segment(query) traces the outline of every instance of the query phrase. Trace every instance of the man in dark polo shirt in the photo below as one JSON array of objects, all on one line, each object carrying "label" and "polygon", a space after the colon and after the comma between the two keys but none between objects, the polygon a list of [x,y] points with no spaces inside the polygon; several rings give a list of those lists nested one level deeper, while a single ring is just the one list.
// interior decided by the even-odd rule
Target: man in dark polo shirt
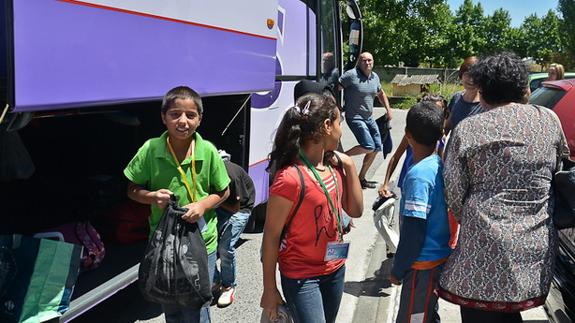
[{"label": "man in dark polo shirt", "polygon": [[392,117],[390,105],[387,97],[381,86],[380,80],[377,74],[373,70],[374,62],[373,57],[369,52],[365,52],[360,55],[356,68],[346,71],[339,79],[338,89],[343,89],[344,93],[344,109],[346,121],[359,144],[344,152],[349,156],[365,154],[359,176],[362,188],[376,188],[376,182],[367,181],[365,177],[378,152],[382,150],[382,142],[380,133],[377,125],[373,117],[373,111],[374,99],[376,95],[386,108],[388,121]]}]

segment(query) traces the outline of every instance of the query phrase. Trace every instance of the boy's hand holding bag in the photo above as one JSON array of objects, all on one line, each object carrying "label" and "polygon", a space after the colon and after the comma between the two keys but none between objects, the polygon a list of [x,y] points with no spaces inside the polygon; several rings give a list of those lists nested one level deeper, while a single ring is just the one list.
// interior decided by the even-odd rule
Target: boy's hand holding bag
[{"label": "boy's hand holding bag", "polygon": [[199,309],[205,304],[209,304],[212,298],[206,248],[203,238],[197,223],[190,223],[183,220],[182,215],[186,213],[186,209],[178,207],[176,197],[173,196],[165,209],[163,215],[146,248],[146,252],[139,269],[139,286],[145,298],[150,301],[162,304],[175,304]]}]

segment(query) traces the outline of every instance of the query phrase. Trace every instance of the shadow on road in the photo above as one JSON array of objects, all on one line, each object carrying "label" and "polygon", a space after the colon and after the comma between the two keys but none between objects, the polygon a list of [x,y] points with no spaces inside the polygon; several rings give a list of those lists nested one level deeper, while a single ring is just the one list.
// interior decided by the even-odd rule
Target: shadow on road
[{"label": "shadow on road", "polygon": [[76,323],[94,323],[98,322],[125,323],[132,323],[138,321],[144,321],[156,318],[163,313],[160,305],[145,301],[135,283],[118,292],[111,300],[110,298],[73,321]]},{"label": "shadow on road", "polygon": [[386,297],[391,296],[382,290],[391,287],[391,285],[388,279],[392,264],[393,264],[393,259],[386,259],[381,264],[380,268],[374,272],[372,277],[369,277],[362,281],[358,282],[346,282],[344,286],[344,292],[357,297],[363,296],[380,297]]}]

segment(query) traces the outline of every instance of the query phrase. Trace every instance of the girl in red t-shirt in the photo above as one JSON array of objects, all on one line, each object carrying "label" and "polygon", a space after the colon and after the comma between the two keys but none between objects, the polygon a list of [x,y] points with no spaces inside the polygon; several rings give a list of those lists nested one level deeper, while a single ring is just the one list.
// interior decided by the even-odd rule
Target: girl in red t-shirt
[{"label": "girl in red t-shirt", "polygon": [[[352,217],[360,217],[363,210],[363,196],[355,165],[349,156],[335,151],[342,134],[340,110],[333,98],[316,94],[307,94],[298,100],[295,107],[288,109],[278,127],[268,169],[275,169],[274,180],[270,192],[263,241],[263,276],[264,290],[261,301],[265,314],[273,321],[277,316],[277,309],[283,300],[277,288],[275,276],[276,263],[279,263],[282,288],[288,307],[296,322],[335,322],[343,291],[346,259],[350,244],[342,240],[343,231],[341,222],[342,208]],[[297,207],[302,189],[301,171],[303,178],[304,194],[301,203]]]}]

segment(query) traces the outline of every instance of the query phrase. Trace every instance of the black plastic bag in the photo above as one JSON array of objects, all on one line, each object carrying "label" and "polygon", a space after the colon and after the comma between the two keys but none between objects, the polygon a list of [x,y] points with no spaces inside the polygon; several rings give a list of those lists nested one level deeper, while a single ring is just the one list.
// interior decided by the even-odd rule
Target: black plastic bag
[{"label": "black plastic bag", "polygon": [[179,305],[199,309],[204,305],[210,303],[212,298],[206,248],[202,235],[197,223],[188,223],[180,218],[188,210],[178,207],[176,198],[172,198],[165,210],[163,215],[146,248],[146,252],[139,268],[139,287],[144,297],[154,303]]},{"label": "black plastic bag", "polygon": [[555,207],[553,215],[553,220],[554,224],[557,229],[575,228],[575,199],[573,198],[575,195],[575,162],[568,159],[563,159],[561,170],[554,175],[554,180],[553,184],[555,191]]}]

